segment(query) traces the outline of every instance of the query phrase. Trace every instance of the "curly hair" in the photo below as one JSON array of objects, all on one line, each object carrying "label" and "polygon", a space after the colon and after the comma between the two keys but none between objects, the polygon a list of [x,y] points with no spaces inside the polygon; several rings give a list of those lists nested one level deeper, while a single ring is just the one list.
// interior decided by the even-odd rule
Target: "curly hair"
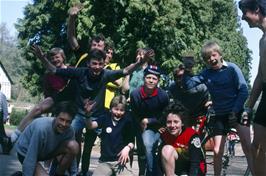
[{"label": "curly hair", "polygon": [[164,120],[166,120],[168,115],[171,114],[175,114],[179,116],[185,127],[191,126],[192,122],[192,118],[189,116],[189,112],[179,101],[175,101],[173,102],[172,102],[164,109],[163,114]]}]

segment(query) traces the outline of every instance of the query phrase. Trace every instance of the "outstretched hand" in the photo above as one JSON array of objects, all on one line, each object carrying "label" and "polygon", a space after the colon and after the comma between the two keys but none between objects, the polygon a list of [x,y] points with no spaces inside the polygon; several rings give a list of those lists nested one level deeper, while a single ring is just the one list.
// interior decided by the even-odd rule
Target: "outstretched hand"
[{"label": "outstretched hand", "polygon": [[85,99],[84,102],[84,108],[86,113],[89,114],[90,114],[96,103],[96,102],[89,99]]},{"label": "outstretched hand", "polygon": [[32,45],[31,47],[31,51],[34,55],[40,59],[45,58],[43,57],[47,57],[46,56],[40,47],[41,46],[36,45]]},{"label": "outstretched hand", "polygon": [[144,56],[145,59],[149,59],[155,56],[155,53],[153,49],[148,49]]},{"label": "outstretched hand", "polygon": [[121,165],[125,165],[129,159],[129,155],[130,149],[128,146],[126,146],[119,152],[118,157],[119,157],[118,161]]},{"label": "outstretched hand", "polygon": [[74,6],[69,9],[68,14],[71,16],[77,16],[78,14],[83,8],[84,7],[83,4],[79,3],[80,4],[75,4]]},{"label": "outstretched hand", "polygon": [[151,58],[155,56],[155,53],[153,49],[147,49],[145,53],[145,54],[140,57],[137,57],[137,62],[143,63],[148,62]]}]

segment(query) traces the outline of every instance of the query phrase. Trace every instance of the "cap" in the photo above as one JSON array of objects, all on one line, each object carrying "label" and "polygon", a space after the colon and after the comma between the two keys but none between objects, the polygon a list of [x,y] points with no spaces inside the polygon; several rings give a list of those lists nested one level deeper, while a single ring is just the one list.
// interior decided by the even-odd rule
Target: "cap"
[{"label": "cap", "polygon": [[149,65],[145,68],[144,72],[144,76],[149,75],[147,74],[152,74],[158,76],[156,77],[160,77],[161,72],[158,66],[153,65]]}]

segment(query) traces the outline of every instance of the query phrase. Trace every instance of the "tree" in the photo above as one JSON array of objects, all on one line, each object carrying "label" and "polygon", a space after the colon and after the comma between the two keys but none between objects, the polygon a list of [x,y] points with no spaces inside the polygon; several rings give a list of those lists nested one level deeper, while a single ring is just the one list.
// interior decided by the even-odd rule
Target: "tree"
[{"label": "tree", "polygon": [[122,66],[132,62],[135,56],[135,52],[138,47],[150,47],[156,50],[156,60],[168,74],[180,61],[181,56],[184,52],[193,51],[197,57],[198,69],[202,68],[203,64],[200,58],[200,50],[202,45],[205,40],[214,38],[219,40],[224,50],[224,59],[236,62],[243,71],[246,78],[249,79],[250,65],[251,59],[249,50],[247,47],[247,42],[242,33],[237,14],[237,7],[233,0],[169,0],[165,1],[159,0],[98,0],[84,1],[70,0],[66,2],[46,0],[42,1],[34,0],[32,4],[27,5],[24,12],[25,18],[20,20],[16,26],[19,32],[20,46],[23,49],[25,58],[32,63],[32,67],[25,78],[25,87],[32,87],[32,93],[37,93],[41,91],[40,86],[40,76],[45,72],[39,62],[37,62],[29,52],[28,44],[33,43],[40,44],[45,51],[54,46],[61,47],[66,51],[68,62],[73,63],[76,61],[69,47],[66,39],[67,11],[73,4],[81,2],[84,7],[78,17],[77,26],[77,36],[79,40],[84,41],[81,46],[87,46],[87,39],[97,33],[103,33],[107,38],[111,38],[115,42],[116,52],[115,58]]},{"label": "tree", "polygon": [[10,35],[5,23],[1,23],[3,24],[0,24],[0,59],[5,68],[10,76],[14,84],[12,86],[12,97],[10,98],[18,100],[24,99],[30,100],[31,98],[26,92],[26,91],[23,87],[20,81],[22,79],[26,69],[30,66],[28,64],[21,56],[21,51],[17,48],[16,43],[17,42],[15,38]]}]

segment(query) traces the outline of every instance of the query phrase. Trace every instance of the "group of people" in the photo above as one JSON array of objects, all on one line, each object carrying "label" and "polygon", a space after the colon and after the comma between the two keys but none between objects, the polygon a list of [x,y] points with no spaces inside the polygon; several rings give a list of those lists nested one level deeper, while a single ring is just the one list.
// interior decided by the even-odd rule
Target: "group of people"
[{"label": "group of people", "polygon": [[[197,75],[193,75],[194,55],[187,55],[182,58],[182,64],[178,65],[173,72],[174,81],[167,90],[160,88],[159,84],[161,76],[161,69],[154,64],[155,51],[147,48],[137,49],[135,62],[122,69],[118,64],[112,62],[114,48],[106,43],[105,38],[101,35],[92,38],[86,53],[75,37],[75,20],[82,7],[74,6],[69,10],[68,39],[71,47],[79,60],[78,67],[66,66],[64,51],[60,48],[53,48],[46,54],[36,45],[32,45],[32,51],[48,71],[45,77],[45,99],[35,106],[21,122],[11,136],[12,143],[16,143],[17,156],[22,165],[23,175],[78,175],[88,175],[91,151],[97,136],[101,139],[99,164],[92,175],[134,175],[131,168],[133,151],[135,147],[138,157],[139,175],[207,175],[204,151],[201,141],[206,122],[207,111],[211,109],[214,114],[208,121],[214,143],[214,175],[221,175],[222,158],[227,134],[232,128],[236,129],[252,175],[265,175],[266,158],[265,157],[266,143],[263,137],[265,133],[265,121],[263,117],[265,98],[265,94],[263,93],[261,101],[254,120],[254,139],[251,143],[250,130],[251,111],[261,92],[264,92],[265,72],[264,66],[265,48],[264,35],[260,42],[260,63],[258,73],[245,109],[245,103],[248,97],[248,86],[240,69],[236,64],[226,61],[220,46],[216,41],[210,40],[203,44],[200,55],[207,66]],[[266,27],[266,3],[262,1],[248,0],[240,0],[239,6],[243,13],[243,19],[247,21],[251,27],[258,27],[264,31]],[[39,162],[48,160],[50,164],[49,173],[47,173]],[[39,116],[46,112],[52,112],[54,118]],[[83,150],[81,150],[84,127],[85,129]],[[81,158],[81,172],[78,171]]]}]

